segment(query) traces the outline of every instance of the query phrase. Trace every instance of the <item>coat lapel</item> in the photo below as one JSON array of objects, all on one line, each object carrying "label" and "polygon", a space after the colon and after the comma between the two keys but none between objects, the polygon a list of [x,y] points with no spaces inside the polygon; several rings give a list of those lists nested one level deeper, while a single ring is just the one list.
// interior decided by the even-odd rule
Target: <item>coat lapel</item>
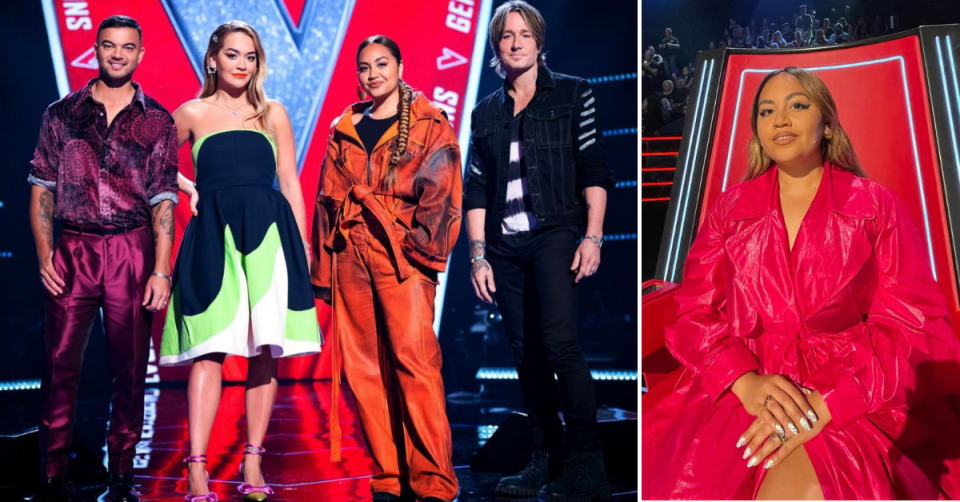
[{"label": "coat lapel", "polygon": [[864,180],[852,174],[833,167],[827,162],[821,184],[816,196],[801,225],[791,254],[798,305],[804,320],[808,320],[824,309],[857,275],[873,254],[872,245],[868,236],[869,226],[866,222],[875,219],[875,211]]},{"label": "coat lapel", "polygon": [[[738,295],[743,295],[745,305],[749,305],[749,310],[758,313],[761,318],[783,322],[798,320],[799,316],[794,307],[794,294],[785,229],[779,206],[779,189],[776,167],[772,167],[758,178],[745,183],[729,216],[731,224],[727,238],[726,249],[734,269],[734,279]],[[742,321],[733,316],[734,323],[741,322],[745,324],[733,327],[739,332],[747,336],[755,332],[756,316],[748,313]]]}]

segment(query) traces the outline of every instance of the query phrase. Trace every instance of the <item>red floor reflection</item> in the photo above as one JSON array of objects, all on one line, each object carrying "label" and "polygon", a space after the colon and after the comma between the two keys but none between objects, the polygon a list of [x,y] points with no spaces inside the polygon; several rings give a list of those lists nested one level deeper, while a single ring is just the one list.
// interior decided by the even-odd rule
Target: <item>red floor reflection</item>
[{"label": "red floor reflection", "polygon": [[[277,493],[270,501],[339,501],[370,500],[369,477],[376,467],[367,452],[352,396],[346,388],[339,404],[343,441],[343,462],[329,462],[329,413],[331,402],[330,383],[325,381],[281,386],[264,446],[268,450],[263,459],[264,477]],[[148,394],[157,393],[155,417],[147,416],[147,424],[138,457],[140,461],[135,472],[144,501],[182,501],[186,490],[184,457],[188,455],[187,405],[185,389],[151,389]],[[239,500],[237,486],[242,482],[239,471],[245,437],[243,386],[231,386],[224,389],[208,452],[210,487],[224,500]]]}]

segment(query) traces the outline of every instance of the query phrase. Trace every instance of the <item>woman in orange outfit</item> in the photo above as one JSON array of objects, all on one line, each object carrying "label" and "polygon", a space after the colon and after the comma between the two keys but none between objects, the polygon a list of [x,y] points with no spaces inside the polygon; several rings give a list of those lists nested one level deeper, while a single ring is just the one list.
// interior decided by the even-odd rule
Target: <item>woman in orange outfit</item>
[{"label": "woman in orange outfit", "polygon": [[[399,46],[387,37],[375,36],[361,42],[357,57],[359,83],[372,100],[351,105],[333,125],[321,174],[313,226],[314,261],[311,273],[316,295],[332,305],[334,399],[336,403],[340,365],[337,347],[342,353],[343,370],[355,396],[363,430],[371,454],[380,470],[371,480],[374,502],[401,500],[401,485],[408,485],[420,501],[455,501],[460,488],[452,465],[451,431],[446,417],[439,342],[433,330],[435,287],[457,238],[461,222],[461,162],[455,134],[442,111],[402,81],[403,66]],[[340,435],[335,408],[332,417],[332,460],[339,461]]]}]

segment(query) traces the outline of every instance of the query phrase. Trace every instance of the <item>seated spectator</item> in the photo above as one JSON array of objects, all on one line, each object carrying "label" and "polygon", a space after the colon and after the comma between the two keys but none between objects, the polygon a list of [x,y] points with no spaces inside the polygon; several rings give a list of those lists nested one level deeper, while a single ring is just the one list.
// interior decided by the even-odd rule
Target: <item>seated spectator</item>
[{"label": "seated spectator", "polygon": [[825,37],[829,40],[833,34],[834,30],[829,18],[824,18],[821,25],[821,28],[824,32]]},{"label": "seated spectator", "polygon": [[773,49],[778,49],[779,47],[779,45],[775,42],[771,42],[768,47],[768,48]]},{"label": "seated spectator", "polygon": [[712,40],[708,42],[708,49],[706,50],[715,50],[717,47],[716,43]]},{"label": "seated spectator", "polygon": [[651,132],[659,129],[665,125],[670,119],[670,111],[664,107],[662,101],[657,96],[655,93],[643,98],[642,103],[641,129],[645,132]]},{"label": "seated spectator", "polygon": [[678,104],[682,104],[683,99],[675,91],[675,86],[673,80],[665,80],[662,84],[662,91],[659,96],[668,102],[669,110],[674,110],[679,108]]},{"label": "seated spectator", "polygon": [[772,37],[771,42],[771,48],[784,48],[793,47],[793,44],[789,43],[783,39],[781,31],[775,31]]},{"label": "seated spectator", "polygon": [[684,87],[689,89],[692,84],[693,80],[693,73],[692,64],[682,68],[682,77],[685,83]]},{"label": "seated spectator", "polygon": [[839,22],[834,25],[834,33],[830,37],[828,43],[831,45],[843,43],[847,41],[848,35],[842,31],[842,26]]},{"label": "seated spectator", "polygon": [[740,48],[746,47],[746,38],[744,34],[744,29],[738,25],[732,31],[732,39],[733,47]]},{"label": "seated spectator", "polygon": [[755,48],[758,49],[765,49],[769,48],[767,45],[763,36],[758,36],[756,41],[756,45]]},{"label": "seated spectator", "polygon": [[840,17],[837,23],[841,25],[841,30],[844,34],[845,41],[850,41],[854,40],[852,30],[853,26],[847,23],[846,18]]},{"label": "seated spectator", "polygon": [[815,42],[811,45],[815,47],[829,45],[829,41],[827,39],[824,34],[824,30],[819,28],[816,32]]},{"label": "seated spectator", "polygon": [[649,65],[649,67],[644,69],[644,75],[641,84],[642,95],[646,96],[646,95],[659,92],[662,88],[663,82],[667,80],[666,75],[661,70],[661,65],[655,61]]},{"label": "seated spectator", "polygon": [[685,103],[690,94],[690,89],[689,85],[682,76],[677,76],[676,79],[675,87],[672,94],[676,97],[673,100],[674,103]]},{"label": "seated spectator", "polygon": [[794,42],[794,33],[792,28],[789,23],[783,23],[781,31],[781,35],[784,41],[788,43]]}]

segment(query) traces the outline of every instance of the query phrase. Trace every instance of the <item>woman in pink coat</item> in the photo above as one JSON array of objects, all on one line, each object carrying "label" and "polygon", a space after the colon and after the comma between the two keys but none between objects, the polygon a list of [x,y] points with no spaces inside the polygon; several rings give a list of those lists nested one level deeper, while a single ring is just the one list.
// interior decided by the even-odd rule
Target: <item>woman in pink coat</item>
[{"label": "woman in pink coat", "polygon": [[818,76],[793,66],[766,76],[754,100],[747,180],[724,191],[704,222],[687,257],[682,285],[676,296],[678,315],[666,333],[667,348],[686,367],[676,391],[643,416],[643,499],[841,499],[954,498],[960,495],[960,423],[954,410],[960,387],[960,363],[957,338],[949,326],[946,304],[923,257],[928,254],[905,206],[888,190],[868,180],[839,121],[833,97]]}]

